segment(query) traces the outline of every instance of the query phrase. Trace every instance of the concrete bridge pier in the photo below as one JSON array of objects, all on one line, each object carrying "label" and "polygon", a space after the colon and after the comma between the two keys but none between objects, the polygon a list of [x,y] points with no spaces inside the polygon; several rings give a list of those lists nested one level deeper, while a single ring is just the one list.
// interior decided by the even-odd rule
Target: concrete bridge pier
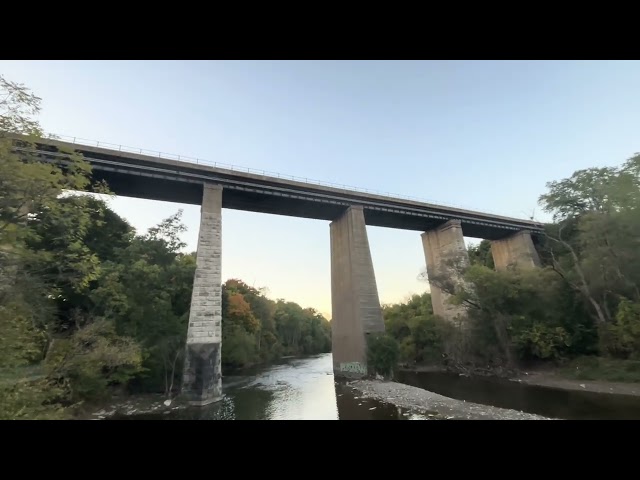
[{"label": "concrete bridge pier", "polygon": [[448,302],[450,294],[446,293],[441,286],[457,287],[462,284],[461,271],[469,265],[469,258],[465,244],[460,220],[451,220],[431,230],[425,232],[421,235],[431,293],[434,314],[439,316],[449,321],[456,322],[466,314],[466,308],[460,305],[453,305]]},{"label": "concrete bridge pier", "polygon": [[222,186],[204,184],[203,193],[195,275],[189,318],[182,386],[182,393],[192,405],[206,405],[221,399],[222,388],[221,375],[222,307],[221,268],[221,228]]},{"label": "concrete bridge pier", "polygon": [[358,378],[367,375],[367,335],[376,332],[384,332],[384,325],[366,229],[363,206],[351,206],[337,219],[330,223],[331,255],[332,317],[331,323],[332,331],[332,350],[334,374],[338,377]]},{"label": "concrete bridge pier", "polygon": [[530,232],[525,229],[502,239],[491,241],[491,248],[495,266],[497,271],[504,271],[510,268],[528,269],[540,267],[541,263],[538,253],[535,248]]}]

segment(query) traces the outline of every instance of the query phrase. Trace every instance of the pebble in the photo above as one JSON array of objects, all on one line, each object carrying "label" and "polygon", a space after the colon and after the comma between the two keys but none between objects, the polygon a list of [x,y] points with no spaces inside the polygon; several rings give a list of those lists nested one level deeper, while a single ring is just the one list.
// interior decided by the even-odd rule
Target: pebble
[{"label": "pebble", "polygon": [[358,392],[362,398],[372,398],[414,411],[425,413],[431,418],[438,416],[448,419],[521,419],[542,420],[547,418],[538,415],[519,412],[519,411],[478,404],[449,398],[426,390],[398,383],[374,380],[358,380],[348,384]]}]

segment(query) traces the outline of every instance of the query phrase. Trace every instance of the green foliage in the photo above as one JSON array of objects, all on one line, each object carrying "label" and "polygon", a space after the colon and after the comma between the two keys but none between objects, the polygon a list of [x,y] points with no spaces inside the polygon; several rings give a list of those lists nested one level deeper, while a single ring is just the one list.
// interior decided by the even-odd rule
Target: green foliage
[{"label": "green foliage", "polygon": [[61,405],[58,400],[62,394],[61,390],[46,380],[39,380],[33,381],[21,379],[13,383],[0,383],[0,420],[62,420],[70,417],[70,412]]},{"label": "green foliage", "polygon": [[100,259],[94,251],[88,237],[89,231],[100,228],[105,207],[103,203],[86,196],[74,196],[59,199],[37,213],[36,218],[30,222],[30,234],[25,243],[27,247],[33,254],[25,262],[26,266],[33,271],[37,271],[40,278],[45,279],[53,288],[50,295],[60,296],[60,300],[67,300],[72,295],[83,291],[98,277],[100,269]]},{"label": "green foliage", "polygon": [[100,318],[83,326],[68,338],[57,339],[51,347],[46,360],[46,368],[48,377],[55,380],[64,390],[68,399],[73,402],[87,399],[92,400],[107,397],[109,386],[125,384],[142,370],[142,354],[139,346],[131,337],[117,336],[114,323]]},{"label": "green foliage", "polygon": [[534,323],[528,328],[524,328],[514,336],[513,341],[523,357],[536,358],[544,360],[560,358],[563,348],[570,345],[570,336],[562,326],[552,327],[543,323]]},{"label": "green foliage", "polygon": [[[14,380],[3,384],[0,394],[0,418],[59,418],[65,414],[59,402],[62,398],[59,391],[48,377],[36,380],[21,376],[25,365],[42,360],[52,340],[58,319],[55,303],[62,282],[71,279],[75,286],[85,286],[92,277],[92,261],[84,262],[82,245],[70,241],[56,251],[31,248],[40,240],[38,228],[44,217],[57,216],[60,222],[66,215],[77,213],[59,198],[65,191],[91,188],[89,163],[76,153],[60,151],[67,164],[63,167],[47,163],[34,152],[34,144],[42,134],[39,123],[30,117],[40,111],[40,99],[23,86],[0,78],[0,197],[0,322],[3,332],[1,343],[3,368],[12,367],[16,373]],[[63,229],[51,234],[43,244],[55,243],[60,235],[73,239],[76,232]],[[81,219],[78,225],[87,225],[81,215],[74,215],[74,219]],[[57,275],[51,275],[54,262]],[[96,185],[96,191],[103,191],[102,186]],[[15,134],[25,135],[18,139]],[[71,271],[74,275],[66,276]]]},{"label": "green foliage", "polygon": [[473,289],[464,292],[464,300],[476,306],[470,313],[475,323],[474,333],[482,338],[478,341],[492,338],[501,349],[502,361],[513,363],[513,348],[519,358],[523,360],[562,358],[566,348],[570,346],[570,333],[565,330],[565,319],[573,313],[558,309],[563,291],[562,280],[552,271],[544,269],[499,272],[478,266],[472,266],[466,273],[465,278],[473,285]]},{"label": "green foliage", "polygon": [[378,334],[373,333],[367,336],[367,361],[368,369],[370,374],[378,374],[384,376],[391,376],[399,361],[400,349],[397,340],[386,333]]},{"label": "green foliage", "polygon": [[451,301],[467,306],[468,317],[462,329],[433,315],[430,295],[414,296],[405,303],[383,307],[386,331],[399,342],[401,362],[405,364],[433,364],[505,367],[513,367],[523,362],[561,360],[567,357],[593,353],[597,348],[597,334],[582,302],[577,300],[562,278],[550,268],[498,272],[485,266],[480,262],[475,262],[464,272],[465,288],[457,290]]},{"label": "green foliage", "polygon": [[491,242],[487,240],[483,240],[476,246],[472,246],[468,247],[468,252],[469,260],[471,265],[482,265],[491,269],[495,267],[492,253],[491,248]]},{"label": "green foliage", "polygon": [[548,184],[549,192],[539,198],[545,210],[553,213],[556,223],[548,226],[543,253],[546,260],[571,288],[587,304],[589,313],[595,322],[605,331],[604,325],[613,323],[618,305],[623,299],[640,303],[640,257],[637,240],[640,235],[640,155],[636,154],[620,167],[594,168],[576,171],[570,178]]},{"label": "green foliage", "polygon": [[180,223],[181,211],[162,222],[158,227],[150,230],[148,234],[130,238],[127,247],[119,249],[117,259],[102,263],[102,272],[89,296],[95,314],[114,320],[118,334],[132,337],[144,347],[144,374],[137,379],[135,385],[136,389],[147,391],[167,390],[171,385],[177,386],[181,375],[193,278],[195,271],[195,257],[178,252],[183,245],[176,239],[185,226]]},{"label": "green foliage", "polygon": [[224,330],[222,353],[222,364],[230,367],[241,367],[257,363],[257,346],[256,337],[238,325],[232,325]]},{"label": "green foliage", "polygon": [[223,286],[223,318],[222,327],[223,339],[222,360],[223,366],[241,367],[275,359],[285,355],[313,354],[331,351],[331,328],[329,322],[313,309],[304,309],[295,303],[282,300],[275,302],[269,299],[260,291],[237,279],[229,279]]},{"label": "green foliage", "polygon": [[387,333],[399,342],[399,361],[405,364],[441,362],[447,349],[445,343],[451,335],[452,326],[441,319],[433,315],[430,294],[426,293],[420,295],[414,295],[404,304],[387,305],[383,306],[383,316]]},{"label": "green foliage", "polygon": [[33,309],[23,301],[22,297],[18,297],[0,305],[0,340],[0,365],[4,368],[26,366],[42,359],[46,344],[46,336],[43,331],[34,326]]},{"label": "green foliage", "polygon": [[7,80],[0,74],[0,131],[16,133],[37,136],[42,136],[42,130],[38,122],[30,117],[40,112],[40,104],[42,99],[34,94],[25,86],[21,84]]},{"label": "green foliage", "polygon": [[601,333],[601,339],[602,349],[611,356],[625,359],[630,358],[640,359],[640,303],[633,303],[625,299],[620,302],[614,323],[603,326]]}]

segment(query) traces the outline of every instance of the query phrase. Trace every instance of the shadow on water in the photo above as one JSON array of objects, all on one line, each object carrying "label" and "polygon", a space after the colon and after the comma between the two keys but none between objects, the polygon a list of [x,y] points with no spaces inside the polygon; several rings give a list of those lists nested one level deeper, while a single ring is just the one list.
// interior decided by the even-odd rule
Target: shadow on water
[{"label": "shadow on water", "polygon": [[571,390],[564,390],[548,387],[529,385],[502,379],[479,377],[465,377],[454,374],[439,372],[422,372],[400,371],[397,376],[396,381],[457,399],[487,405],[533,413],[552,418],[567,419],[610,419],[614,420],[629,419],[640,419],[640,397]]},{"label": "shadow on water", "polygon": [[359,398],[358,394],[345,384],[334,380],[331,353],[309,357],[285,359],[272,366],[248,370],[231,372],[223,378],[223,398],[220,402],[204,407],[196,407],[173,410],[167,413],[154,413],[112,417],[113,419],[148,420],[262,420],[270,419],[343,420],[370,420],[423,419],[391,405],[370,399]]}]

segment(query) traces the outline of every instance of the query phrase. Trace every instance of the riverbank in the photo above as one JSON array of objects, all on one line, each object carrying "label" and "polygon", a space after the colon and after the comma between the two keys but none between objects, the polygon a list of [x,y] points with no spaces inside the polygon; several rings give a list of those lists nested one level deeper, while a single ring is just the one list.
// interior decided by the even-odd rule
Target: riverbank
[{"label": "riverbank", "polygon": [[522,412],[457,400],[415,387],[390,381],[369,380],[348,381],[347,386],[353,389],[366,398],[370,398],[384,402],[422,414],[432,419],[463,420],[547,420],[548,418],[537,415]]},{"label": "riverbank", "polygon": [[584,391],[596,393],[603,393],[615,395],[626,395],[640,397],[640,383],[613,382],[596,380],[589,381],[564,378],[559,374],[553,371],[540,371],[524,372],[510,380],[535,386],[539,386],[565,390]]},{"label": "riverbank", "polygon": [[640,397],[640,382],[617,382],[606,380],[592,379],[570,378],[567,367],[553,367],[541,368],[518,372],[514,371],[491,371],[487,370],[464,372],[436,365],[418,365],[410,367],[402,367],[401,371],[412,372],[427,372],[456,374],[469,377],[493,377],[534,386],[553,388],[568,391],[583,391],[597,393],[603,393],[615,395],[626,395]]},{"label": "riverbank", "polygon": [[188,408],[186,404],[182,404],[174,399],[167,399],[164,395],[158,394],[143,394],[139,395],[126,396],[120,399],[114,399],[106,401],[102,404],[85,405],[80,408],[73,414],[72,419],[77,420],[104,420],[113,417],[134,417],[139,415],[154,414],[163,414],[168,415],[176,410]]}]

